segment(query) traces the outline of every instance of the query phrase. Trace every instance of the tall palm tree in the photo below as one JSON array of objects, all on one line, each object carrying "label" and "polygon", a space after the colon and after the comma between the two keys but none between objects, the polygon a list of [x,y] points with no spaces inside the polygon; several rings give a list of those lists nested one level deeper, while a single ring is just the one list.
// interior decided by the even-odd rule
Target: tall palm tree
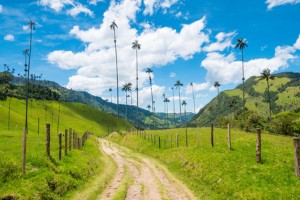
[{"label": "tall palm tree", "polygon": [[112,88],[109,88],[109,90],[111,97],[111,104],[112,102]]},{"label": "tall palm tree", "polygon": [[181,80],[177,80],[175,84],[174,85],[177,90],[178,88],[179,94],[179,101],[180,115],[180,123],[181,121],[181,102],[180,87],[184,86],[182,85],[184,84],[179,81]]},{"label": "tall palm tree", "polygon": [[214,84],[214,87],[216,87],[218,92],[218,97],[219,95],[219,88],[221,85],[217,80]]},{"label": "tall palm tree", "polygon": [[[141,48],[141,44],[138,43],[138,40],[136,40],[132,43],[132,47],[135,51],[136,49],[136,84],[137,100],[137,115],[136,117],[138,122],[138,119],[139,115],[138,111],[139,107],[138,100],[138,89],[139,91],[138,84],[138,50],[142,49]],[[139,121],[138,123],[138,130],[139,128]]]},{"label": "tall palm tree", "polygon": [[116,25],[115,21],[113,21],[110,26],[110,27],[113,31],[114,35],[114,39],[115,53],[116,67],[116,71],[117,87],[117,128],[119,132],[119,125],[118,127],[119,117],[119,91],[118,76],[118,68],[117,55],[116,40],[115,29],[118,28],[117,23]]},{"label": "tall palm tree", "polygon": [[152,82],[151,73],[153,73],[153,70],[151,68],[147,68],[146,73],[148,73],[149,77],[149,81],[151,90],[151,95],[152,109],[152,113],[153,111],[153,95],[152,86]]},{"label": "tall palm tree", "polygon": [[130,83],[125,83],[122,88],[122,91],[125,91],[126,103],[126,122],[128,118],[127,105],[127,100],[128,94],[127,93],[132,90],[131,89],[132,84],[129,82]]},{"label": "tall palm tree", "polygon": [[[29,52],[28,50],[24,51],[25,55],[25,68],[27,70],[26,95],[26,103],[25,122],[25,126],[23,134],[22,151],[22,173],[25,174],[26,158],[26,143],[28,131],[28,98],[29,82],[30,66],[31,62],[32,44],[32,33],[35,28],[36,23],[30,20],[28,24],[30,29],[30,35]],[[26,56],[28,56],[28,65],[27,65],[26,60]],[[27,66],[27,69],[26,67]]]},{"label": "tall palm tree", "polygon": [[229,106],[230,108],[234,108],[234,118],[236,114],[235,108],[236,110],[236,107],[235,107],[237,103],[238,102],[234,99],[229,102]]},{"label": "tall palm tree", "polygon": [[242,52],[242,73],[243,89],[243,109],[244,111],[245,101],[245,93],[244,89],[245,91],[244,84],[245,80],[244,73],[244,48],[249,46],[247,44],[243,39],[244,38],[239,38],[235,46],[235,48],[239,48]]},{"label": "tall palm tree", "polygon": [[163,96],[164,107],[164,111],[166,114],[166,110],[165,103],[166,105],[165,101],[165,97],[166,99],[165,94],[161,95]]},{"label": "tall palm tree", "polygon": [[192,88],[193,97],[194,109],[194,113],[196,113],[195,108],[195,98],[194,94],[193,83],[191,81],[190,85]]},{"label": "tall palm tree", "polygon": [[[167,111],[166,118],[168,122],[168,103],[171,101],[167,98],[164,99],[166,100],[164,100],[166,104],[166,113]],[[169,121],[168,124],[169,126]]]},{"label": "tall palm tree", "polygon": [[260,80],[266,80],[267,84],[268,97],[269,99],[268,98],[269,102],[269,118],[271,121],[271,104],[270,89],[269,80],[274,80],[275,78],[275,77],[271,75],[270,70],[271,69],[264,69],[262,73],[261,72]]},{"label": "tall palm tree", "polygon": [[149,110],[150,113],[151,105],[147,105],[147,109]]},{"label": "tall palm tree", "polygon": [[174,87],[171,87],[173,95],[173,112],[174,116],[173,117],[175,121],[175,106],[174,93]]}]

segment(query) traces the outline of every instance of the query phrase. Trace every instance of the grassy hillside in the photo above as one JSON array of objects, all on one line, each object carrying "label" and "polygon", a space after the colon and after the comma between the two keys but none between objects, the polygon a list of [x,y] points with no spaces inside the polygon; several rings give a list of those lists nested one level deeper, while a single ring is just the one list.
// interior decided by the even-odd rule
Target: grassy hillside
[{"label": "grassy hillside", "polygon": [[[78,188],[83,187],[86,182],[95,175],[105,171],[102,161],[103,155],[99,150],[97,136],[105,135],[108,131],[112,131],[112,128],[116,129],[116,124],[117,120],[114,116],[79,103],[69,103],[63,102],[60,106],[60,122],[59,131],[64,132],[65,129],[73,128],[80,136],[86,131],[91,131],[95,134],[88,139],[85,146],[80,150],[72,150],[67,156],[63,156],[61,161],[58,160],[58,141],[57,128],[59,104],[55,101],[42,101],[30,100],[29,105],[29,132],[27,138],[27,156],[26,175],[22,176],[21,170],[22,140],[23,126],[24,128],[25,101],[11,98],[0,103],[0,111],[1,115],[0,120],[0,154],[1,158],[0,163],[0,199],[9,196],[19,197],[22,199],[27,199],[31,198],[38,199],[56,199],[67,196]],[[46,156],[45,137],[45,122],[51,123],[51,160]],[[132,126],[119,119],[120,130],[124,130]],[[8,114],[9,100],[10,102],[10,128],[8,131]],[[38,134],[38,117],[40,120],[40,131]]]},{"label": "grassy hillside", "polygon": [[[188,141],[189,147],[185,147],[185,129],[176,129],[147,132],[156,135],[156,144],[135,135],[129,134],[124,137],[118,135],[108,138],[111,140],[148,156],[156,158],[162,163],[191,189],[192,189],[199,199],[299,199],[300,185],[300,181],[294,176],[294,166],[293,143],[291,137],[282,136],[276,135],[262,134],[262,164],[256,163],[255,155],[256,139],[256,134],[248,133],[235,129],[232,130],[232,144],[233,150],[228,150],[227,143],[227,130],[219,128],[215,129],[215,145],[212,149],[210,141],[210,128],[188,128]],[[176,148],[175,137],[177,133],[179,136],[179,148]],[[158,148],[158,135],[161,139],[161,149]],[[170,147],[170,142],[171,134],[173,139],[172,150]],[[166,149],[164,149],[164,141],[166,138]]]},{"label": "grassy hillside", "polygon": [[[238,87],[232,90],[223,91],[203,108],[200,111],[189,123],[190,126],[207,126],[212,123],[217,123],[221,121],[228,121],[236,118],[241,112],[243,103],[242,102],[242,85],[239,85]],[[275,79],[270,81],[270,85],[271,107],[274,118],[276,118],[276,114],[283,112],[294,112],[299,113],[300,103],[300,73],[281,73],[275,75]],[[266,81],[262,80],[258,77],[250,77],[245,83],[245,107],[252,115],[256,115],[267,121],[269,114],[268,94],[266,89],[267,85]],[[231,107],[229,102],[236,101],[236,103]]]}]

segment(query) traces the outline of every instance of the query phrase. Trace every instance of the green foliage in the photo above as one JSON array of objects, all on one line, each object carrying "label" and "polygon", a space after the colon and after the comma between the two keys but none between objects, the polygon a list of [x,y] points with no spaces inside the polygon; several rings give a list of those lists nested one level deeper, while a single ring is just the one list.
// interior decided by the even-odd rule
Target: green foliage
[{"label": "green foliage", "polygon": [[300,134],[300,120],[299,122],[300,117],[300,113],[289,112],[287,113],[281,113],[275,116],[273,120],[272,118],[271,124],[269,130],[270,132],[277,133],[285,135],[295,136],[299,136]]}]

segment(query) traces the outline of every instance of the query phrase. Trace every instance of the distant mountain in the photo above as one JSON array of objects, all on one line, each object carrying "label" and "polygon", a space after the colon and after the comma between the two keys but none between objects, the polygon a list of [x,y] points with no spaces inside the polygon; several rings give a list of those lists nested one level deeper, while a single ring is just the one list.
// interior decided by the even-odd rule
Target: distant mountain
[{"label": "distant mountain", "polygon": [[[135,127],[139,127],[142,129],[153,128],[157,129],[173,127],[179,126],[184,122],[189,120],[195,115],[192,113],[187,113],[187,120],[182,113],[181,120],[179,114],[175,114],[175,119],[173,114],[168,114],[168,118],[165,113],[156,113],[154,114],[145,109],[139,108],[139,115],[138,120],[136,117],[137,107],[133,105],[128,105],[127,108],[128,117],[128,121],[132,123]],[[63,101],[73,102],[77,102],[85,104],[98,109],[112,114],[116,116],[117,114],[117,105],[104,100],[100,97],[94,96],[86,92],[80,91],[76,91],[71,89],[67,89],[61,86],[55,82],[46,80],[41,81],[35,80],[31,80],[31,83],[37,84],[41,86],[49,88],[53,91],[55,91],[61,95],[60,98]],[[120,117],[126,119],[126,105],[122,104],[119,104],[119,113]],[[18,77],[14,77],[12,83],[16,85],[24,85],[26,79]]]},{"label": "distant mountain", "polygon": [[[240,113],[242,109],[242,84],[231,90],[222,91],[218,96],[213,99],[196,114],[188,124],[190,126],[208,126],[212,123],[215,123],[224,119],[232,119]],[[272,113],[275,115],[282,112],[300,112],[300,73],[285,72],[287,73],[281,73],[274,75],[275,79],[270,81],[270,92]],[[252,76],[245,83],[245,108],[253,113],[266,119],[268,118],[269,114],[268,94],[266,89],[267,85],[266,80],[260,80],[260,77]]]}]

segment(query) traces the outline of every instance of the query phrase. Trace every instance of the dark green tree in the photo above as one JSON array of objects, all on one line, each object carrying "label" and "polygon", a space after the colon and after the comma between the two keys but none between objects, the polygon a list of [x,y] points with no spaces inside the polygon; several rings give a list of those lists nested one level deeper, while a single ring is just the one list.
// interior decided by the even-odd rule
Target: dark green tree
[{"label": "dark green tree", "polygon": [[269,118],[271,121],[271,102],[270,87],[269,82],[270,80],[274,80],[275,78],[275,77],[271,75],[270,70],[271,69],[264,69],[262,73],[261,72],[260,80],[266,80],[267,84],[268,99],[269,105]]}]

